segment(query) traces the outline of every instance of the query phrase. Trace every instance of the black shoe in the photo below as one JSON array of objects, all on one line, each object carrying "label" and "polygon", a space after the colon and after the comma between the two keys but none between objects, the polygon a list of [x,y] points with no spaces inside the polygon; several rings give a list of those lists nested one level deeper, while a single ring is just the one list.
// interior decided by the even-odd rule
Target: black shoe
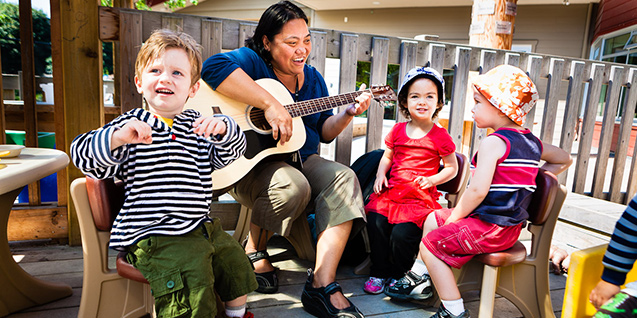
[{"label": "black shoe", "polygon": [[433,294],[429,275],[420,276],[410,270],[405,276],[392,285],[389,285],[385,288],[384,293],[394,299],[403,300],[424,300],[430,298]]},{"label": "black shoe", "polygon": [[454,315],[451,313],[441,304],[436,313],[432,316],[429,318],[470,318],[470,314],[468,310],[466,310],[459,315]]},{"label": "black shoe", "polygon": [[[278,292],[278,278],[275,270],[267,272],[261,273],[255,273],[258,285],[257,292],[261,293],[270,294]],[[265,251],[257,251],[257,252],[246,254],[251,262],[254,263],[260,260],[265,259],[269,261],[269,254]]]},{"label": "black shoe", "polygon": [[308,278],[306,282],[302,293],[301,300],[305,310],[309,313],[317,317],[322,318],[342,317],[347,318],[364,318],[364,316],[356,306],[352,302],[348,300],[350,306],[343,309],[338,309],[333,306],[330,301],[330,295],[336,292],[342,292],[342,287],[336,282],[332,282],[325,287],[313,288],[312,284],[314,276],[312,269],[308,269]]}]

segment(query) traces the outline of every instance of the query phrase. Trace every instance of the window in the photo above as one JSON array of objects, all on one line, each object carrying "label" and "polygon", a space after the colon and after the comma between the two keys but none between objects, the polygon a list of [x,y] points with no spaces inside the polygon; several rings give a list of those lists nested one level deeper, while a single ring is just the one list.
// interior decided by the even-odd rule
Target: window
[{"label": "window", "polygon": [[634,26],[601,36],[595,41],[591,47],[590,59],[595,60],[625,64],[637,65],[637,26]]}]

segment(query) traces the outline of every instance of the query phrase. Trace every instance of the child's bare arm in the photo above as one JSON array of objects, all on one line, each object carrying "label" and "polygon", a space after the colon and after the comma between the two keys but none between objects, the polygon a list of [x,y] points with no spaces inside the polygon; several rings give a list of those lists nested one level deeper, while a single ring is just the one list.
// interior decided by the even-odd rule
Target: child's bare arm
[{"label": "child's bare arm", "polygon": [[572,163],[572,158],[567,152],[560,148],[549,144],[544,144],[541,159],[545,161],[545,164],[541,167],[544,169],[551,172],[556,175],[566,170]]},{"label": "child's bare arm", "polygon": [[455,153],[448,154],[450,155],[442,157],[443,165],[443,169],[438,172],[438,173],[428,177],[423,176],[419,176],[415,178],[414,182],[418,183],[422,189],[425,189],[434,186],[442,184],[450,180],[456,176],[458,171],[458,165]]},{"label": "child's bare arm", "polygon": [[393,157],[393,149],[387,148],[384,152],[382,157],[379,163],[373,189],[376,194],[380,193],[383,188],[388,186],[388,181],[386,175],[389,170],[391,166],[391,162]]},{"label": "child's bare arm", "polygon": [[506,153],[506,145],[504,141],[498,137],[494,136],[489,136],[481,142],[478,153],[477,164],[468,187],[461,197],[458,204],[454,209],[450,216],[445,223],[446,224],[454,222],[467,216],[482,202],[488,193],[490,188],[498,161]]},{"label": "child's bare arm", "polygon": [[145,122],[134,119],[128,122],[123,126],[112,134],[111,141],[110,149],[113,150],[123,145],[128,144],[140,144],[138,143],[151,144],[152,142],[152,130],[150,126]]}]

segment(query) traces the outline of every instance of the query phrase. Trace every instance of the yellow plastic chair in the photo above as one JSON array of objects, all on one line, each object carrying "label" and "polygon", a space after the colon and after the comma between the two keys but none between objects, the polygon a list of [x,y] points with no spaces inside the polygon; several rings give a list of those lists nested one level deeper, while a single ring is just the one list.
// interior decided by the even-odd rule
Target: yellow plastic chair
[{"label": "yellow plastic chair", "polygon": [[[596,312],[594,306],[588,301],[590,293],[600,280],[603,269],[602,260],[607,248],[607,244],[601,245],[573,252],[571,256],[562,309],[562,318],[575,318],[592,317]],[[626,282],[637,281],[637,267],[634,266],[627,276]]]}]

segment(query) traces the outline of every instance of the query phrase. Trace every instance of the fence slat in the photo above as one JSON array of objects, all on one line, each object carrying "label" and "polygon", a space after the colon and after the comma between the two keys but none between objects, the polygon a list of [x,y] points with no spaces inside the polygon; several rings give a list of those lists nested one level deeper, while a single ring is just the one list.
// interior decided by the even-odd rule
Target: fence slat
[{"label": "fence slat", "polygon": [[161,20],[161,25],[163,29],[169,29],[173,31],[183,31],[184,29],[184,22],[182,18],[180,17],[170,16],[166,15],[162,15]]},{"label": "fence slat", "polygon": [[253,23],[240,23],[239,28],[239,34],[238,39],[237,48],[245,46],[245,41],[253,35],[257,25]]},{"label": "fence slat", "polygon": [[[372,44],[372,61],[371,66],[370,81],[369,85],[382,85],[386,84],[388,68],[388,56],[389,40],[386,38],[378,37],[374,37]],[[382,137],[384,110],[384,103],[380,103],[376,101],[372,100],[370,107],[367,112],[366,146],[365,151],[368,152],[380,148],[382,144]]]},{"label": "fence slat", "polygon": [[591,66],[591,70],[588,81],[589,81],[588,92],[584,109],[584,114],[579,141],[578,155],[576,161],[573,186],[573,191],[577,193],[584,193],[585,189],[585,185],[588,166],[590,159],[595,121],[603,82],[605,69],[603,64],[593,63]]},{"label": "fence slat", "polygon": [[[539,82],[540,75],[542,67],[543,58],[539,56],[528,56],[528,62],[526,71],[529,76],[533,82],[537,85]],[[533,107],[529,112],[526,117],[527,119],[523,127],[533,130],[533,126],[535,122],[535,114],[538,107]]]},{"label": "fence slat", "polygon": [[444,69],[446,45],[436,44],[433,43],[429,45],[428,56],[428,66],[433,68],[442,74]]},{"label": "fence slat", "polygon": [[[342,34],[341,41],[341,49],[340,53],[341,59],[340,68],[339,91],[341,93],[353,92],[356,88],[357,53],[358,47],[358,36],[354,34]],[[353,122],[350,122],[349,124],[337,138],[335,150],[335,161],[336,161],[349,166],[351,159],[351,149],[353,134]],[[350,105],[338,106],[339,112],[347,108]]]},{"label": "fence slat", "polygon": [[202,52],[202,56],[204,60],[213,55],[221,52],[222,42],[222,31],[223,27],[221,21],[206,19],[201,19],[201,38]]},{"label": "fence slat", "polygon": [[[410,70],[416,66],[417,54],[417,42],[409,41],[403,41],[401,44],[400,55],[400,59],[399,80],[401,84],[405,76],[408,72]],[[400,110],[398,103],[396,107],[395,114],[396,122],[403,122],[407,120]]]},{"label": "fence slat", "polygon": [[[621,203],[625,202],[621,190],[621,186],[625,171],[628,150],[635,113],[635,105],[637,102],[637,90],[632,90],[628,87],[626,89],[626,95],[624,99],[623,110],[621,117],[621,121],[617,143],[615,149],[615,153],[609,193],[609,200],[613,202]],[[635,82],[635,68],[626,73],[628,74],[626,82],[628,86]],[[631,198],[631,192],[627,192],[625,197]]]},{"label": "fence slat", "polygon": [[464,116],[466,101],[466,96],[468,84],[469,66],[471,52],[471,48],[463,47],[458,47],[456,50],[456,55],[454,69],[454,76],[451,100],[451,107],[449,119],[448,131],[454,141],[457,150],[463,152],[463,138]]},{"label": "fence slat", "polygon": [[544,106],[544,110],[542,118],[542,127],[540,135],[540,139],[544,142],[552,144],[555,129],[557,109],[558,107],[560,87],[561,86],[564,63],[564,59],[554,59],[556,58],[550,60],[549,78],[549,82],[547,86]]},{"label": "fence slat", "polygon": [[[627,186],[626,193],[623,204],[628,204],[637,191],[637,137],[633,146],[633,151],[630,169],[629,170],[628,184]],[[627,85],[628,87],[626,107],[630,107],[633,108],[637,107],[637,68],[631,68],[629,74],[628,78],[630,82]]]},{"label": "fence slat", "polygon": [[142,106],[142,97],[136,90],[134,81],[135,71],[135,60],[138,52],[143,41],[142,36],[142,14],[128,11],[120,11],[120,64],[117,69],[120,75],[120,103],[122,114],[135,108]]},{"label": "fence slat", "polygon": [[593,197],[603,199],[604,197],[604,183],[607,172],[608,160],[610,152],[612,138],[617,110],[618,106],[619,96],[621,89],[621,80],[624,74],[624,67],[612,66],[611,68],[606,99],[604,106],[604,112],[602,122],[602,127],[596,162],[592,184],[592,190],[591,192]]},{"label": "fence slat", "polygon": [[520,54],[516,53],[506,53],[505,56],[505,64],[514,66],[519,67],[520,65]]},{"label": "fence slat", "polygon": [[[480,54],[479,69],[479,73],[483,74],[487,72],[496,66],[497,52],[492,50],[481,50]],[[481,142],[487,135],[487,129],[482,128],[478,128],[474,121],[472,125],[472,136],[469,153],[470,154],[469,158],[473,157],[477,151]],[[469,90],[470,93],[473,90]]]},{"label": "fence slat", "polygon": [[[571,154],[579,113],[579,111],[582,101],[584,82],[583,82],[585,63],[577,61],[573,61],[571,64],[568,89],[564,114],[564,118],[560,142],[560,147],[568,153]],[[563,184],[567,181],[568,170],[561,173],[558,177],[559,182]]]},{"label": "fence slat", "polygon": [[327,48],[326,32],[316,31],[311,31],[312,50],[308,59],[308,64],[313,66],[315,68],[325,77],[325,67],[326,63],[325,59]]}]

